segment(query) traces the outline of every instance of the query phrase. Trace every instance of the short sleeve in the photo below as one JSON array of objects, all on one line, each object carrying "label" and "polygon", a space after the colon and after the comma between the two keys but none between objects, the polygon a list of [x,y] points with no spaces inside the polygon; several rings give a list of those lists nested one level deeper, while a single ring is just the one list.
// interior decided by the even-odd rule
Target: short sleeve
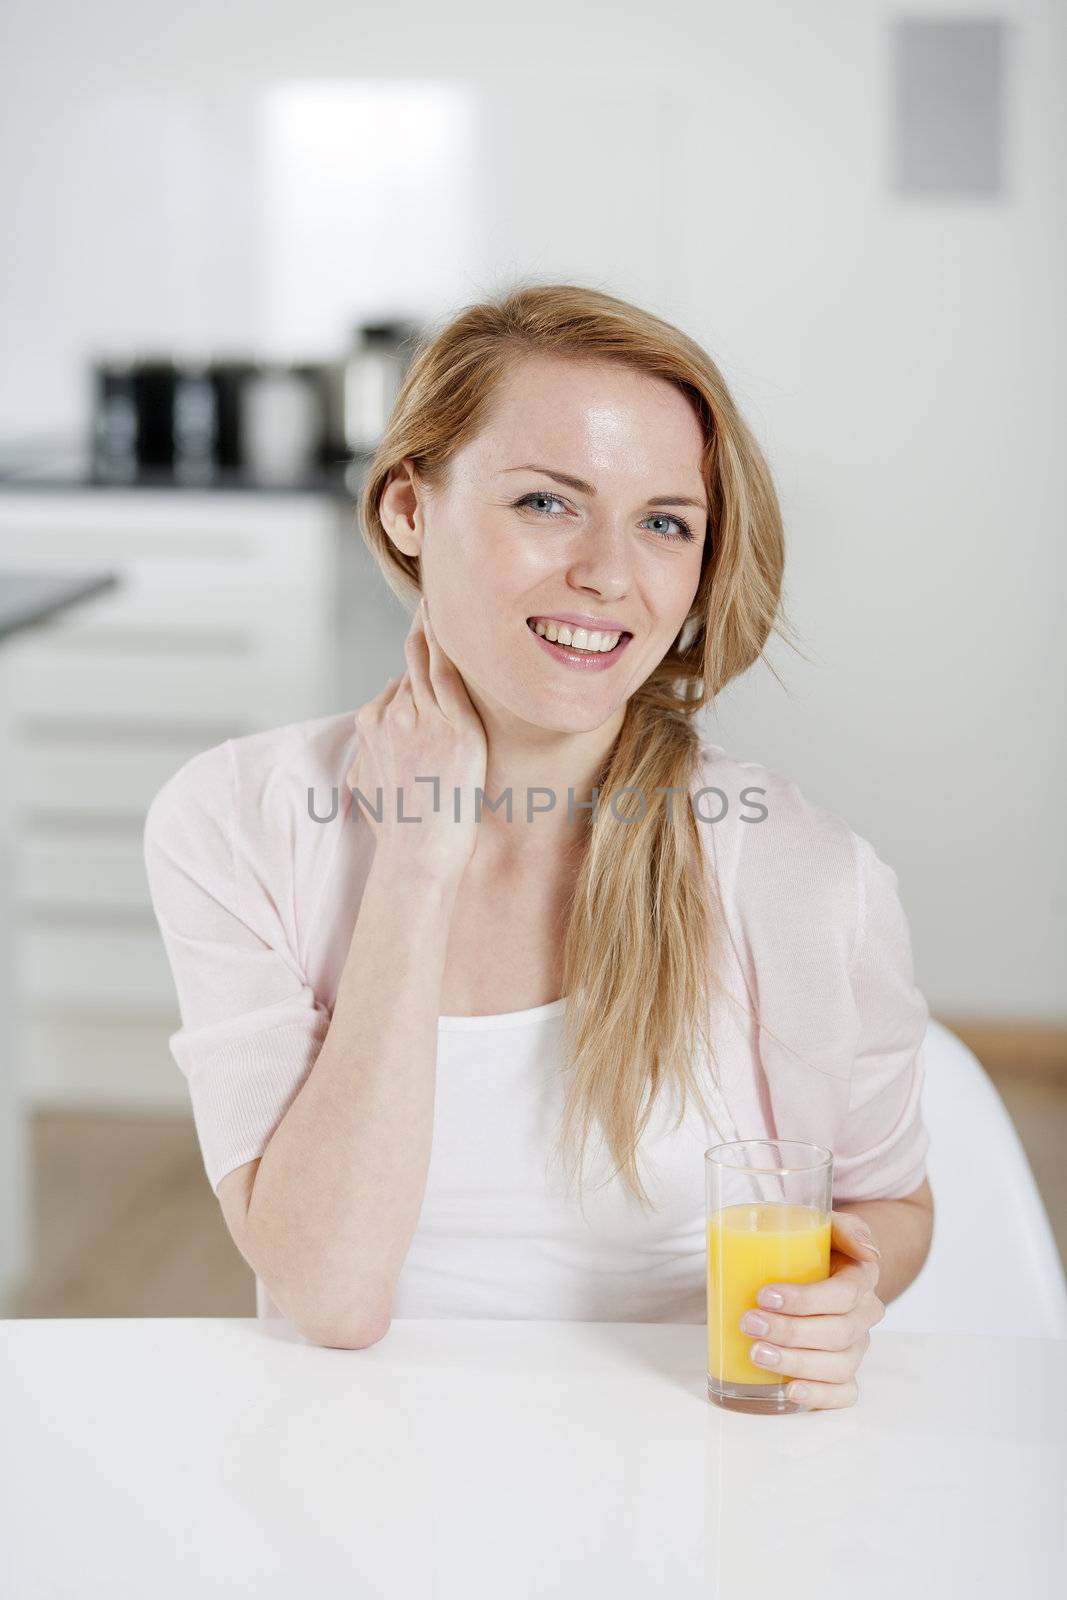
[{"label": "short sleeve", "polygon": [[834,1144],[834,1197],[835,1201],[904,1197],[920,1186],[925,1178],[929,1135],[923,1121],[921,1100],[924,1078],[923,1046],[929,1014],[925,999],[915,985],[910,937],[894,871],[882,861],[864,838],[852,835],[857,854],[859,902],[856,937],[848,976],[860,1027],[851,1077],[848,1111]]},{"label": "short sleeve", "polygon": [[182,1026],[168,1039],[172,1055],[188,1082],[193,1114],[207,1177],[215,1194],[225,1173],[260,1156],[313,1066],[329,1025],[329,1014],[317,1001],[286,940],[272,900],[283,890],[240,872],[235,828],[235,775],[230,741],[188,761],[156,794],[147,812],[144,831],[144,859],[151,898],[175,984]]}]

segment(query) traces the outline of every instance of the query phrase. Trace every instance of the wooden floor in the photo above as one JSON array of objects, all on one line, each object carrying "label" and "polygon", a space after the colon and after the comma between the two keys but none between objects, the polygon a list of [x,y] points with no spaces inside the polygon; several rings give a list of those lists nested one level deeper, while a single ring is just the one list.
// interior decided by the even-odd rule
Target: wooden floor
[{"label": "wooden floor", "polygon": [[[64,1115],[42,1114],[34,1119],[31,1149],[35,1178],[36,1270],[7,1313],[17,1317],[255,1316],[254,1279],[232,1243],[204,1172],[192,1120],[183,1116]],[[995,1079],[1027,1151],[1063,1257],[1067,1261],[1067,1083],[1048,1074],[1010,1074]]]}]

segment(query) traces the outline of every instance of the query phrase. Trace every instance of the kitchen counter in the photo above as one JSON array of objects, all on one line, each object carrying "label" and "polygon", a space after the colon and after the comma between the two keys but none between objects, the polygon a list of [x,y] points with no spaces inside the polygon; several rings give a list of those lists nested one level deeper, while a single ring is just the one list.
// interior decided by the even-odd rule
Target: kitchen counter
[{"label": "kitchen counter", "polygon": [[241,1595],[404,1600],[559,1597],[569,1600],[740,1600],[778,1592],[797,1600],[902,1600],[910,1592],[970,1600],[1059,1593],[1063,1566],[1067,1343],[1050,1340],[873,1332],[854,1407],[767,1417],[721,1411],[705,1398],[706,1328],[694,1325],[397,1319],[379,1344],[357,1351],[316,1347],[288,1328],[248,1319],[0,1321],[0,1548],[11,1597],[135,1600]]},{"label": "kitchen counter", "polygon": [[0,570],[0,641],[23,628],[45,620],[71,605],[114,587],[118,580],[112,572],[87,575]]}]

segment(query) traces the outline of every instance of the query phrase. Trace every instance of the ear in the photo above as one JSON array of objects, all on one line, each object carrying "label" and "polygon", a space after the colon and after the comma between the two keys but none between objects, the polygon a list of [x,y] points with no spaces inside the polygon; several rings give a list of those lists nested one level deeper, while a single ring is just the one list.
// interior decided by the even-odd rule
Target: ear
[{"label": "ear", "polygon": [[423,535],[423,518],[420,497],[425,492],[416,485],[414,465],[409,457],[391,469],[390,477],[379,499],[379,516],[387,534],[396,547],[405,555],[416,557],[420,555]]}]

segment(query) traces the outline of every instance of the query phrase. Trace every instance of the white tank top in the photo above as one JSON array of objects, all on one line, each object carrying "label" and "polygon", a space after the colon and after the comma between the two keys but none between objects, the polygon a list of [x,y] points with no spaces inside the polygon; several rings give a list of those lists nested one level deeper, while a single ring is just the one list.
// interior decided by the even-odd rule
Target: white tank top
[{"label": "white tank top", "polygon": [[[582,1197],[568,1179],[555,1149],[564,1087],[560,1076],[564,1000],[503,1015],[439,1017],[433,1146],[419,1221],[397,1285],[393,1316],[702,1323],[706,1316],[705,1149],[739,1136],[710,1070],[700,1079],[714,1122],[691,1099],[677,1131],[677,1104],[668,1096],[656,1105],[638,1147],[638,1170],[655,1211],[643,1210],[617,1177],[595,1126],[587,1150]],[[279,1315],[276,1307],[257,1280],[258,1314]]]}]

